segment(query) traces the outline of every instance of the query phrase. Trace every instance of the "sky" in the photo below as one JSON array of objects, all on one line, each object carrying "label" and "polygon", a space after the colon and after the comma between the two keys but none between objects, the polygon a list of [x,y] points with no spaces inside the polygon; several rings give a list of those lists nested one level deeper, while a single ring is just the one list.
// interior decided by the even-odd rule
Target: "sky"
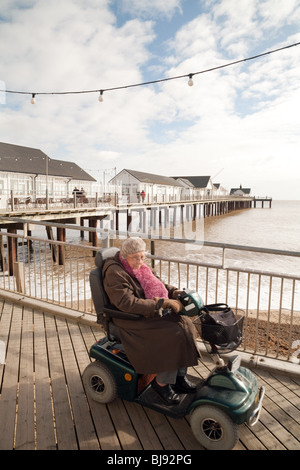
[{"label": "sky", "polygon": [[[73,161],[101,182],[124,168],[169,176],[211,176],[214,183],[219,183],[228,190],[241,185],[252,189],[252,195],[282,199],[300,199],[300,45],[258,58],[208,72],[196,73],[300,42],[300,4],[297,0],[23,0],[1,0],[0,17],[0,90],[28,92],[28,94],[0,92],[0,141],[40,149],[51,158]],[[188,86],[188,77],[131,87],[141,83],[186,75],[193,73],[194,86]],[[98,102],[99,90],[104,90],[103,102]],[[86,91],[90,93],[54,94],[54,93]],[[30,103],[32,93],[36,93],[35,104]],[[106,90],[115,87],[123,87],[116,90]]]}]

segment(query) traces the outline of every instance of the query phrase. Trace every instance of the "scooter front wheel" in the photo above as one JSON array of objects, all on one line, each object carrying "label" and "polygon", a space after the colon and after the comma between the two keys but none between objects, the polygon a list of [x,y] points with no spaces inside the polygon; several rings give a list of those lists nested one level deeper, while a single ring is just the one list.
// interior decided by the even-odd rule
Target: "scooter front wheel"
[{"label": "scooter front wheel", "polygon": [[192,412],[190,423],[193,433],[196,438],[203,447],[209,450],[231,450],[237,442],[239,438],[239,425],[233,422],[231,418],[222,410],[212,405],[201,405]]},{"label": "scooter front wheel", "polygon": [[84,371],[82,377],[84,386],[87,393],[89,397],[96,401],[100,403],[108,403],[112,401],[116,398],[117,394],[117,389],[116,382],[113,375],[110,371],[105,365],[100,363],[98,360],[94,362],[89,364]]}]

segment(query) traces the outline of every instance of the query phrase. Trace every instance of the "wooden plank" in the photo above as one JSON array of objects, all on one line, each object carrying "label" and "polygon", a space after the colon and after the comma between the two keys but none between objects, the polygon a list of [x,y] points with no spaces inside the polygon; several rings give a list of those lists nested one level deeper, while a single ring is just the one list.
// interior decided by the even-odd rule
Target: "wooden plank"
[{"label": "wooden plank", "polygon": [[129,415],[131,421],[136,433],[139,437],[143,450],[163,450],[163,446],[159,440],[151,423],[148,418],[147,414],[142,406],[135,403],[129,402],[123,402]]},{"label": "wooden plank", "polygon": [[269,376],[269,374],[262,371],[260,374],[260,380],[263,384],[265,388],[266,392],[264,400],[264,405],[273,416],[280,422],[282,426],[288,429],[291,434],[293,434],[300,442],[300,410],[295,406],[284,396],[286,391],[286,387],[282,383],[277,385],[276,389],[270,385],[269,381],[271,381],[274,386],[273,378]]},{"label": "wooden plank", "polygon": [[[106,405],[98,403],[87,397],[89,403],[90,411],[98,438],[99,440],[101,449],[106,450],[116,450],[121,449],[121,447]],[[84,325],[76,325],[72,322],[68,322],[69,330],[72,337],[72,341],[80,373],[82,375],[85,369],[90,362],[88,352],[90,348],[95,341],[95,337],[91,327]],[[80,336],[78,333],[78,327],[81,334]]]},{"label": "wooden plank", "polygon": [[99,340],[105,336],[104,331],[99,329],[93,330],[93,328],[87,325],[79,323],[79,327],[84,341],[87,349],[87,351],[89,351],[91,347],[95,342]]},{"label": "wooden plank", "polygon": [[151,409],[147,409],[146,412],[151,422],[155,429],[156,433],[162,444],[165,450],[184,450],[184,448],[171,426],[166,416]]},{"label": "wooden plank", "polygon": [[[8,342],[6,361],[0,405],[0,450],[10,450],[14,449],[15,428],[16,412],[16,408],[18,388],[19,360],[20,339],[22,320],[22,307],[18,306],[12,306],[12,320],[9,339]],[[6,306],[10,306],[8,302]]]},{"label": "wooden plank", "polygon": [[69,333],[66,325],[66,321],[62,319],[57,319],[57,327],[64,365],[71,408],[79,446],[80,450],[93,450],[100,448],[91,417],[90,415],[86,398],[73,349]]},{"label": "wooden plank", "polygon": [[[283,444],[273,435],[271,431],[264,426],[259,420],[258,422],[251,430],[255,435],[262,443],[265,447],[266,449],[277,450],[285,450],[285,448]],[[248,446],[249,445],[248,441],[243,441],[247,449],[252,450],[253,450],[253,448]]]},{"label": "wooden plank", "polygon": [[246,448],[243,443],[239,440],[235,446],[232,450],[238,450],[238,451],[242,450],[246,450]]},{"label": "wooden plank", "polygon": [[290,434],[289,430],[282,426],[280,422],[271,414],[272,410],[272,403],[268,402],[265,396],[263,405],[263,409],[260,416],[260,420],[263,425],[270,430],[271,433],[283,444],[286,449],[291,450],[299,450],[299,441],[295,437]]},{"label": "wooden plank", "polygon": [[168,418],[168,420],[173,429],[183,446],[187,450],[203,450],[203,448],[200,444],[195,438],[187,419],[183,418],[182,419]]},{"label": "wooden plank", "polygon": [[35,424],[34,407],[34,398],[33,357],[33,333],[32,310],[24,308],[23,313],[22,329],[20,353],[19,389],[18,393],[17,420],[16,426],[15,449],[20,450],[35,450],[35,435],[34,428]]},{"label": "wooden plank", "polygon": [[279,422],[282,429],[282,434],[286,436],[287,429],[289,434],[289,441],[293,449],[299,448],[300,436],[300,428],[299,424],[288,415],[284,409],[282,409],[265,394],[264,401],[264,406],[273,417]]},{"label": "wooden plank", "polygon": [[266,450],[266,447],[248,427],[244,425],[239,425],[240,440],[246,448],[246,449],[251,450]]},{"label": "wooden plank", "polygon": [[59,450],[77,450],[78,448],[76,435],[73,422],[71,410],[69,404],[66,381],[60,348],[57,333],[55,319],[52,315],[45,315],[46,333],[48,353],[49,357],[50,373],[53,398],[53,407],[55,420],[57,441],[57,446]]},{"label": "wooden plank", "polygon": [[141,444],[137,435],[133,427],[130,419],[125,408],[123,403],[120,399],[116,399],[111,403],[108,406],[109,411],[111,416],[119,439],[123,450],[141,450],[142,448]]},{"label": "wooden plank", "polygon": [[92,400],[89,401],[92,416],[94,421],[95,427],[100,444],[101,449],[106,451],[111,450],[121,450],[122,448],[118,438],[117,434],[106,405],[98,403]]},{"label": "wooden plank", "polygon": [[56,442],[54,418],[52,408],[51,385],[51,380],[49,375],[48,356],[45,333],[44,316],[42,312],[36,311],[34,313],[34,347],[35,369],[35,395],[36,417],[36,445],[38,450],[56,450]]},{"label": "wooden plank", "polygon": [[268,383],[270,385],[274,388],[276,394],[279,393],[282,395],[290,402],[299,410],[300,408],[300,380],[297,384],[297,377],[292,377],[278,373],[274,371],[270,372],[264,371],[259,372],[259,376],[263,377]]}]

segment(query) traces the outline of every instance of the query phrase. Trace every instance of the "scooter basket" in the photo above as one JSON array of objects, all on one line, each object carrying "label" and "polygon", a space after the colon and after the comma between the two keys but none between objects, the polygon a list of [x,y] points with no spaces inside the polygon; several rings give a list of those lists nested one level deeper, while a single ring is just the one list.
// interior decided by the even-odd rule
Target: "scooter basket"
[{"label": "scooter basket", "polygon": [[227,306],[221,306],[221,304],[215,304],[211,306],[206,306],[205,311],[194,323],[209,353],[210,352],[219,351],[223,353],[227,353],[233,351],[241,344],[244,318],[244,312],[239,309],[232,309]]}]

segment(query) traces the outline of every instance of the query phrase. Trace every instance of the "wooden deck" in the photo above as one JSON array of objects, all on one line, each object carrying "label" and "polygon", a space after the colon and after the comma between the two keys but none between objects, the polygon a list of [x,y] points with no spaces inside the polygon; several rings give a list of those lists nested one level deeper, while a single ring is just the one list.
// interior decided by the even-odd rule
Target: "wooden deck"
[{"label": "wooden deck", "polygon": [[[161,450],[185,452],[195,450],[201,450],[190,429],[188,419],[175,420],[135,404],[116,400],[111,404],[103,405],[88,401],[82,383],[81,376],[89,360],[88,349],[103,334],[99,328],[78,323],[5,301],[0,300],[0,340],[6,344],[6,365],[0,364],[0,450],[20,449],[27,450],[71,450],[96,449],[116,451],[121,450]],[[240,429],[240,440],[235,448],[241,450],[257,450],[276,449],[300,450],[300,378],[260,370],[255,372],[260,383],[265,386],[266,391],[260,420],[253,429],[243,425]],[[213,365],[209,359],[205,359],[199,365],[189,371],[192,375],[205,377]]]}]

